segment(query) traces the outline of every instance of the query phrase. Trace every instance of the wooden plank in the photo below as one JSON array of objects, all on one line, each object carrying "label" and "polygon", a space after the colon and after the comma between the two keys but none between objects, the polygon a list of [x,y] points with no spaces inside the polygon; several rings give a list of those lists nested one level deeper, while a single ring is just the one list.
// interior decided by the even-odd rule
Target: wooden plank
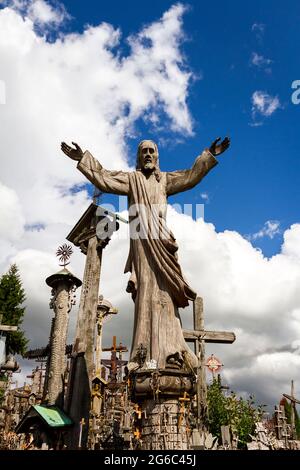
[{"label": "wooden plank", "polygon": [[18,327],[16,326],[4,325],[0,325],[0,331],[8,331],[6,332],[13,331],[17,331],[18,329]]},{"label": "wooden plank", "polygon": [[290,400],[295,403],[300,404],[300,400],[297,399],[293,396],[287,394],[283,394],[284,397]]},{"label": "wooden plank", "polygon": [[230,344],[234,342],[236,338],[235,334],[233,332],[217,331],[213,331],[189,330],[183,329],[184,338],[188,342],[203,340],[207,343],[219,343]]},{"label": "wooden plank", "polygon": [[[195,350],[198,360],[197,375],[197,421],[198,429],[203,428],[206,426],[208,416],[207,415],[207,397],[206,378],[205,355],[205,340],[197,338],[194,342]],[[201,331],[203,337],[204,329],[204,317],[203,300],[201,297],[197,297],[193,304],[193,309],[194,331]]]},{"label": "wooden plank", "polygon": [[193,305],[193,313],[194,325],[193,325],[195,330],[204,330],[204,319],[203,304],[203,300],[201,297],[197,297],[194,302]]}]

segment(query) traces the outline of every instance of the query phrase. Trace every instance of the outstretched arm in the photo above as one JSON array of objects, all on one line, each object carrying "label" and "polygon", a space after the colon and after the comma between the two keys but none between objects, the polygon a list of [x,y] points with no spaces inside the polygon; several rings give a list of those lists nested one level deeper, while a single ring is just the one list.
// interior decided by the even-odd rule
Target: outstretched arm
[{"label": "outstretched arm", "polygon": [[223,153],[230,145],[230,139],[226,137],[221,143],[220,138],[216,139],[211,145],[209,149],[205,149],[201,155],[197,157],[193,166],[191,169],[171,172],[167,172],[167,196],[169,196],[192,188],[199,183],[202,179],[218,162],[215,157]]},{"label": "outstretched arm", "polygon": [[128,173],[120,171],[111,171],[105,170],[97,159],[95,159],[89,151],[83,152],[78,144],[71,142],[76,147],[73,148],[63,142],[61,146],[62,151],[71,159],[78,161],[77,167],[89,180],[94,185],[103,192],[124,195],[128,195],[129,191],[129,182]]}]

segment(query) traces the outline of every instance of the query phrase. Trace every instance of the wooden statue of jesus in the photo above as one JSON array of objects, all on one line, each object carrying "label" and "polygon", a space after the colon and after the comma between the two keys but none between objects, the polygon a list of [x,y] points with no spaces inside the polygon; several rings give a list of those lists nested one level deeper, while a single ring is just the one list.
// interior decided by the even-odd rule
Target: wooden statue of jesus
[{"label": "wooden statue of jesus", "polygon": [[[145,362],[151,361],[160,369],[173,369],[188,370],[197,366],[197,359],[184,340],[178,308],[188,306],[189,300],[193,301],[197,294],[190,288],[183,276],[177,258],[177,245],[173,235],[166,225],[167,197],[194,187],[218,162],[215,157],[225,151],[230,146],[230,140],[226,137],[223,141],[219,138],[196,159],[191,169],[171,172],[161,172],[159,168],[158,151],[157,145],[152,140],[144,140],[138,145],[136,172],[108,171],[87,151],[83,152],[77,143],[73,142],[74,148],[63,142],[61,146],[62,151],[70,158],[78,161],[77,168],[88,178],[90,182],[103,192],[128,196],[130,223],[130,249],[125,271],[131,273],[127,291],[132,293],[135,305],[134,327],[130,360],[128,367],[130,372],[140,367],[140,358],[141,344],[145,353]],[[138,224],[132,222],[138,220]]]}]

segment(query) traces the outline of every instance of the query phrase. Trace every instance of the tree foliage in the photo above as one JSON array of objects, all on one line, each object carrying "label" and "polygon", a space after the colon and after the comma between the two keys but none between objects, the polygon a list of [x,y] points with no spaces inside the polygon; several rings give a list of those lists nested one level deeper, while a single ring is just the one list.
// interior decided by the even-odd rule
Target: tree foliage
[{"label": "tree foliage", "polygon": [[[20,327],[22,323],[25,311],[24,302],[26,298],[17,266],[14,263],[9,269],[7,273],[0,278],[0,315],[2,315],[2,323],[8,325],[16,326]],[[15,332],[10,332],[7,334],[6,345],[7,354],[23,354],[25,353],[28,340],[26,339],[24,331],[19,329]]]},{"label": "tree foliage", "polygon": [[208,388],[207,398],[208,404],[208,420],[210,432],[221,440],[221,426],[230,426],[231,430],[238,438],[238,444],[240,448],[245,447],[247,442],[252,440],[251,435],[255,435],[255,424],[261,419],[263,412],[262,406],[256,406],[252,396],[246,400],[242,398],[238,398],[234,392],[231,392],[229,396],[224,396],[222,389],[221,384],[218,380],[214,380],[212,384]]}]

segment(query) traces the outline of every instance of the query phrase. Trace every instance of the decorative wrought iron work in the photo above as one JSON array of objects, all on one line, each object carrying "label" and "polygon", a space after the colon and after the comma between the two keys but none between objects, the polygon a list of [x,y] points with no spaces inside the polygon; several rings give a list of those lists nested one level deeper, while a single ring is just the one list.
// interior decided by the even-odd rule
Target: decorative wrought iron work
[{"label": "decorative wrought iron work", "polygon": [[69,260],[73,252],[73,250],[71,246],[66,244],[60,245],[56,253],[56,256],[59,257],[60,265],[60,266],[64,266],[64,267],[69,264]]}]

